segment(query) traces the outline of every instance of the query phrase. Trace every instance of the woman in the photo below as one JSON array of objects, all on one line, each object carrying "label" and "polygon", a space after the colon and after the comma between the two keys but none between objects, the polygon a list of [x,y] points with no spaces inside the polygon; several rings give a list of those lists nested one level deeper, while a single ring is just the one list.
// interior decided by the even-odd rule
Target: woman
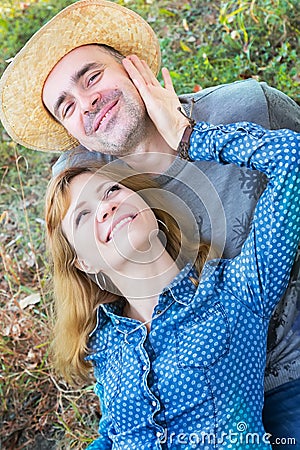
[{"label": "woman", "polygon": [[176,150],[184,129],[184,135],[179,146],[180,154],[191,159],[216,160],[222,163],[233,163],[264,172],[270,181],[257,206],[251,231],[239,256],[231,260],[208,259],[208,247],[202,244],[195,250],[189,239],[183,241],[174,220],[152,199],[153,210],[136,191],[153,191],[153,185],[139,181],[139,177],[125,177],[121,174],[113,175],[110,170],[69,169],[51,182],[47,195],[46,216],[49,246],[53,260],[57,316],[54,345],[57,366],[68,379],[87,376],[89,364],[93,365],[97,382],[95,390],[100,397],[102,417],[99,428],[100,436],[89,449],[229,449],[270,449],[270,441],[262,426],[263,381],[268,323],[271,313],[286,288],[300,235],[299,202],[299,148],[300,136],[287,130],[267,131],[258,126],[247,123],[219,126],[200,123],[192,127],[186,117],[177,111],[178,103],[167,70],[163,71],[165,88],[161,87],[144,64],[134,57],[124,59],[123,64],[141,94],[152,119],[170,146]]}]

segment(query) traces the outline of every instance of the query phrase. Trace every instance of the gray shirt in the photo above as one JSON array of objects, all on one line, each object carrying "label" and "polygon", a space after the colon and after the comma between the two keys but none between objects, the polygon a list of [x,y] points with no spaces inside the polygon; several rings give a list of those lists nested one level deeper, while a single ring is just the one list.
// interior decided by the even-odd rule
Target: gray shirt
[{"label": "gray shirt", "polygon": [[[257,201],[265,186],[266,178],[258,172],[239,168],[231,164],[222,166],[214,162],[187,162],[177,158],[165,173],[155,178],[159,183],[169,193],[168,202],[177,209],[180,220],[184,219],[189,232],[198,233],[203,240],[212,242],[225,258],[231,258],[238,253],[249,231],[253,212]],[[187,113],[189,113],[194,99],[192,117],[197,121],[203,121],[215,124],[245,121],[256,123],[270,129],[287,128],[300,132],[300,108],[295,102],[281,92],[263,83],[259,83],[253,79],[205,89],[196,94],[182,95],[180,99]],[[269,390],[291,380],[300,378],[300,252],[298,252],[287,292],[274,312],[269,329],[267,363],[265,375],[265,391]],[[106,162],[112,161],[111,157],[95,152],[90,152],[80,146],[63,154],[52,168],[54,175],[66,167],[74,165],[88,165],[89,161],[101,159]]]}]

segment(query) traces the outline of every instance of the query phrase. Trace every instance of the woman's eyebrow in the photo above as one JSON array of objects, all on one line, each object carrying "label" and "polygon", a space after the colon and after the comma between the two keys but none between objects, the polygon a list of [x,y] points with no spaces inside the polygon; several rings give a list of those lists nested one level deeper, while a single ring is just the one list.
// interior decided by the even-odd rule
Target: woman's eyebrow
[{"label": "woman's eyebrow", "polygon": [[113,180],[110,180],[106,181],[102,182],[104,183],[99,184],[99,185],[96,190],[96,194],[98,194],[102,191],[105,186],[113,182]]},{"label": "woman's eyebrow", "polygon": [[[78,210],[79,210],[89,202],[87,200],[83,200],[75,206],[71,214],[72,217]],[[95,189],[95,193],[98,194],[101,192],[106,185],[111,183],[111,181],[106,181],[102,183]]]}]

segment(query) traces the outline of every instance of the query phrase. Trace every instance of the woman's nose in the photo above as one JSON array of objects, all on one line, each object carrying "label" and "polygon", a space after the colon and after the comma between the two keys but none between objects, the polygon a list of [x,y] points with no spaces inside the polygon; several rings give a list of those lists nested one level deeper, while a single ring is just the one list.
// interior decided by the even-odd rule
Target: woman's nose
[{"label": "woman's nose", "polygon": [[99,206],[96,213],[96,219],[99,223],[103,222],[112,216],[115,212],[118,206],[109,204],[106,202],[102,202]]}]

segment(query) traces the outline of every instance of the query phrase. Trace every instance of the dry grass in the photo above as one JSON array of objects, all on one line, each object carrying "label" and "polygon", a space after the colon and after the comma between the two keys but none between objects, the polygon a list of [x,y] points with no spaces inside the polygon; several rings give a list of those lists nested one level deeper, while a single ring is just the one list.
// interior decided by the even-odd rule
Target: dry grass
[{"label": "dry grass", "polygon": [[[1,197],[10,203],[1,204],[1,214],[0,251],[1,255],[0,308],[1,335],[0,339],[1,367],[0,381],[1,391],[1,405],[0,410],[1,420],[0,441],[2,450],[37,449],[49,450],[54,449],[85,448],[96,429],[96,425],[99,419],[98,404],[91,387],[74,390],[56,378],[51,367],[48,355],[49,341],[51,334],[51,295],[48,291],[48,269],[45,257],[43,209],[42,200],[50,170],[52,156],[39,154],[22,150],[12,142],[8,142],[6,148],[6,160],[2,167]],[[39,169],[34,176],[32,169],[37,162],[38,157]]]},{"label": "dry grass", "polygon": [[[4,450],[46,450],[83,449],[96,434],[99,417],[98,401],[94,395],[90,385],[76,391],[57,379],[51,368],[48,352],[51,333],[51,294],[48,290],[49,272],[44,242],[43,199],[47,182],[51,175],[51,166],[58,156],[27,150],[13,143],[4,131],[0,129],[1,180],[0,221],[0,319],[1,335],[0,339],[1,361],[0,383],[1,395],[0,420],[0,448]],[[299,11],[297,0],[231,0],[227,2],[203,0],[188,1],[148,0],[120,0],[120,2],[142,14],[157,31],[163,51],[163,61],[170,69],[178,93],[201,89],[203,87],[253,76],[281,89],[299,102]],[[57,11],[75,0],[31,0],[20,2],[16,0],[2,0],[0,7],[1,16],[0,25],[0,73],[6,65],[5,59],[10,58],[37,28]]]}]

